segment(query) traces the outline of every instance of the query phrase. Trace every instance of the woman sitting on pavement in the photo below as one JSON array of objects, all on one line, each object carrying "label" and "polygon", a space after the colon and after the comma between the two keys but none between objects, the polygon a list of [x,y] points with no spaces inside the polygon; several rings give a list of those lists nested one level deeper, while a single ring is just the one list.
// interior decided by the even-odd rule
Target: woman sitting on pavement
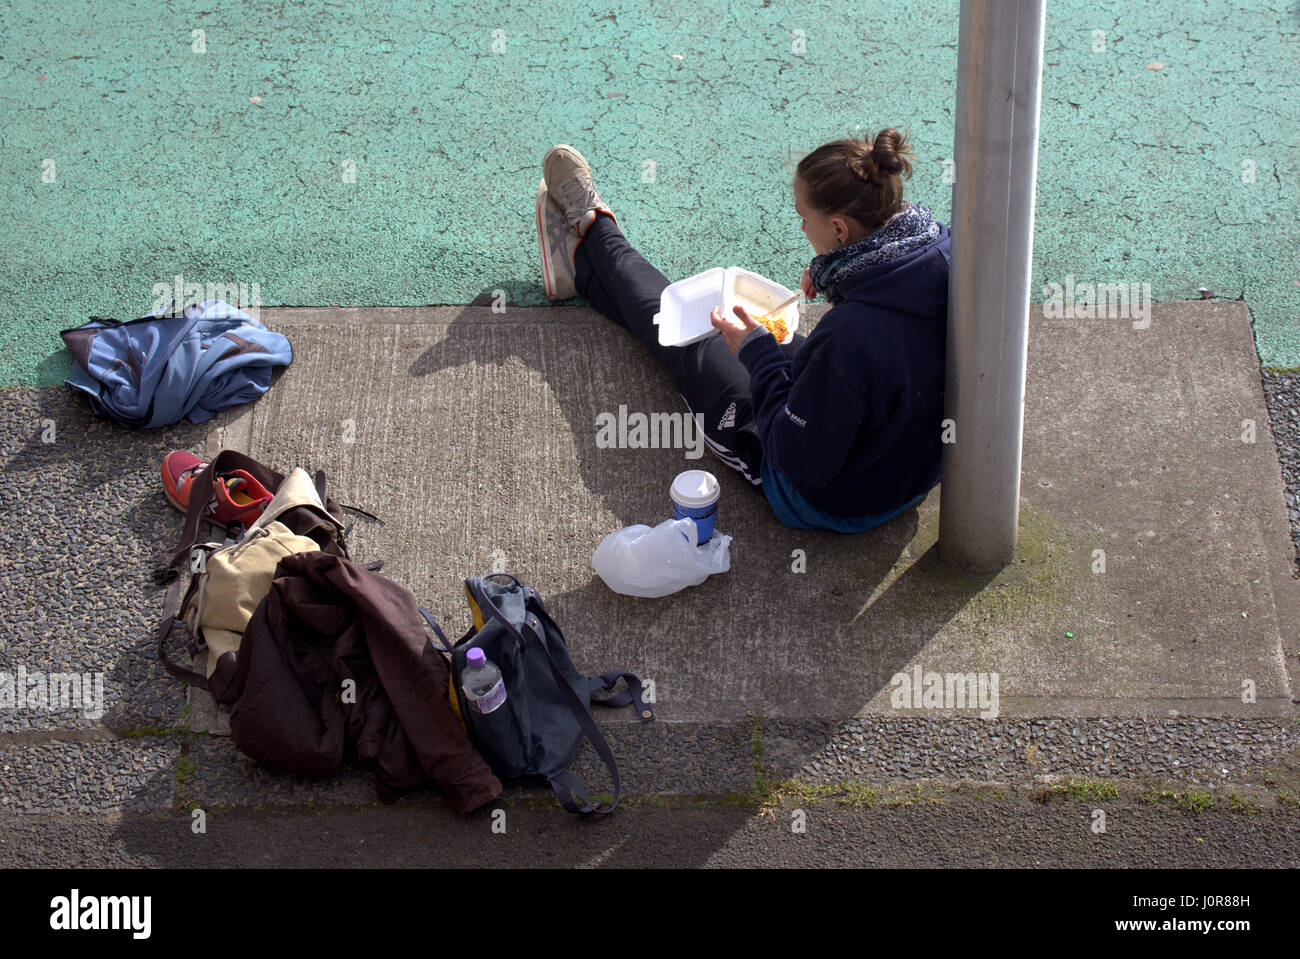
[{"label": "woman sitting on pavement", "polygon": [[715,307],[710,320],[720,334],[680,347],[661,347],[653,320],[668,280],[629,244],[612,212],[597,193],[588,163],[574,148],[559,144],[546,153],[537,204],[546,294],[553,300],[582,294],[593,307],[628,330],[669,370],[691,413],[702,419],[707,445],[722,460],[763,491],[778,519],[789,527],[856,532],[877,526],[918,503],[940,480],[950,232],[923,206],[903,201],[903,180],[911,171],[906,135],[886,128],[871,142],[850,138],[824,144],[799,162],[793,185],[795,208],[815,255],[800,284],[808,300],[824,293],[831,306],[809,336],[798,334],[784,347],[739,305],[731,318]]}]

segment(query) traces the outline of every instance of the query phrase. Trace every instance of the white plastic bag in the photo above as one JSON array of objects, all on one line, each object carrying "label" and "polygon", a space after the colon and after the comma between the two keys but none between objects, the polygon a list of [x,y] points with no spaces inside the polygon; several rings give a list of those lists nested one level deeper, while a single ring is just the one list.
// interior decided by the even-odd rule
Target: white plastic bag
[{"label": "white plastic bag", "polygon": [[728,571],[730,567],[729,548],[732,537],[715,532],[708,542],[700,546],[695,545],[697,533],[694,520],[686,518],[678,520],[668,520],[653,528],[643,525],[628,526],[606,536],[593,553],[592,564],[599,577],[614,591],[626,595],[657,598],[703,582],[709,575]]}]

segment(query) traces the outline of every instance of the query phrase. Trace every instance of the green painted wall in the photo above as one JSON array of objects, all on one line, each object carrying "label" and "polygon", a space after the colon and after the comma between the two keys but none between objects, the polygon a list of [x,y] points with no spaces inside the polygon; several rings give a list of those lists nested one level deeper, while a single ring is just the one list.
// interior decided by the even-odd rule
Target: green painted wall
[{"label": "green painted wall", "polygon": [[[788,190],[795,160],[824,140],[889,124],[911,129],[919,161],[909,194],[946,219],[951,202],[942,162],[951,152],[958,3],[722,3],[711,0],[620,5],[498,4],[375,2],[235,4],[218,0],[81,4],[23,0],[0,9],[0,230],[0,385],[56,383],[68,370],[57,332],[93,313],[127,318],[149,310],[156,283],[256,283],[265,305],[399,305],[464,303],[501,288],[515,304],[541,304],[532,206],[542,155],[551,144],[566,141],[584,151],[631,241],[671,279],[719,265],[744,265],[793,286],[810,257]],[[1300,168],[1300,8],[1280,2],[1090,3],[1050,0],[1035,245],[1035,295],[1047,281],[1150,282],[1155,300],[1192,299],[1199,285],[1248,302],[1265,366],[1300,366],[1300,277],[1297,173]],[[205,53],[194,52],[194,30],[204,30]]]}]

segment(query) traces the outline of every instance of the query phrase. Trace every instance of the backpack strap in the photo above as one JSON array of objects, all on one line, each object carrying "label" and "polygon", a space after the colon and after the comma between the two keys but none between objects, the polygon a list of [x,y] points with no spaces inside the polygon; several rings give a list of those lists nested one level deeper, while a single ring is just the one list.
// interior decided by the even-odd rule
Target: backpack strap
[{"label": "backpack strap", "polygon": [[[318,469],[313,478],[314,484],[323,505],[331,502],[327,497],[325,491],[325,475],[324,470]],[[338,503],[339,509],[345,509],[358,514],[363,515],[377,522],[381,525],[385,525],[381,519],[372,513],[358,507],[351,506],[347,504]],[[343,534],[345,539],[354,524],[349,524]]]},{"label": "backpack strap", "polygon": [[[605,697],[592,696],[592,702],[608,708],[619,708],[635,704],[638,720],[642,722],[653,721],[655,717],[651,705],[645,700],[643,687],[638,675],[626,670],[614,669],[591,679],[591,694],[612,690],[619,679],[625,679],[626,689]],[[546,610],[536,589],[529,586],[522,586],[526,602],[526,607],[546,620],[549,625],[559,633],[559,628]]]},{"label": "backpack strap", "polygon": [[608,804],[590,800],[577,776],[567,768],[550,777],[549,782],[561,806],[571,813],[607,815],[616,809],[621,799],[621,778],[616,760],[605,738],[553,658],[543,633],[538,631],[539,621],[534,618],[524,624],[537,640],[532,646],[543,651],[554,678],[570,711],[610,773],[614,791],[613,802]]},{"label": "backpack strap", "polygon": [[449,654],[453,652],[452,645],[443,631],[433,616],[423,607],[418,607],[420,613],[439,639],[441,645],[434,643],[435,647]]},{"label": "backpack strap", "polygon": [[173,632],[177,618],[196,590],[200,577],[192,575],[189,587],[181,598],[182,581],[178,576],[169,583],[164,602],[164,616],[155,634],[155,640],[158,658],[170,675],[188,684],[207,690],[209,686],[206,675],[178,666],[167,656],[165,647]]},{"label": "backpack strap", "polygon": [[[644,698],[644,689],[638,676],[625,670],[616,670],[607,672],[591,679],[592,703],[611,708],[619,708],[632,704],[636,706],[638,719],[643,723],[654,720],[653,709]],[[596,693],[613,689],[620,678],[626,680],[626,689],[605,697],[596,697]]]},{"label": "backpack strap", "polygon": [[577,814],[609,814],[618,804],[620,794],[615,776],[616,792],[614,803],[608,806],[592,802],[585,792],[581,782],[571,771],[566,769],[551,777],[549,782],[558,801],[566,811]]},{"label": "backpack strap", "polygon": [[607,741],[588,710],[556,663],[546,638],[546,629],[538,615],[544,616],[551,627],[559,631],[542,606],[535,590],[524,586],[528,615],[522,627],[530,633],[534,641],[526,644],[525,648],[540,648],[544,653],[554,679],[570,712],[608,770],[613,784],[614,796],[612,803],[593,802],[587,795],[580,780],[571,770],[565,769],[550,777],[549,781],[562,807],[571,813],[607,815],[617,807],[621,799],[621,778],[616,759]]}]

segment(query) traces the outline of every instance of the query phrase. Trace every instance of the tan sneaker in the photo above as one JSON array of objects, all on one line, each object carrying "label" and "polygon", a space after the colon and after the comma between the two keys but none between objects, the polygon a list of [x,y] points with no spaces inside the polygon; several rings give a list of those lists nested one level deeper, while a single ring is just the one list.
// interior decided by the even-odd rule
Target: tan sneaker
[{"label": "tan sneaker", "polygon": [[557,300],[570,298],[577,295],[575,283],[575,251],[582,238],[567,223],[562,211],[550,197],[544,179],[539,184],[537,196],[537,222],[544,290],[548,299]]},{"label": "tan sneaker", "polygon": [[595,189],[590,167],[584,157],[573,147],[560,143],[548,150],[543,161],[543,181],[554,203],[558,206],[569,225],[581,236],[596,217],[596,211],[604,211],[613,218],[613,213],[601,198]]}]

